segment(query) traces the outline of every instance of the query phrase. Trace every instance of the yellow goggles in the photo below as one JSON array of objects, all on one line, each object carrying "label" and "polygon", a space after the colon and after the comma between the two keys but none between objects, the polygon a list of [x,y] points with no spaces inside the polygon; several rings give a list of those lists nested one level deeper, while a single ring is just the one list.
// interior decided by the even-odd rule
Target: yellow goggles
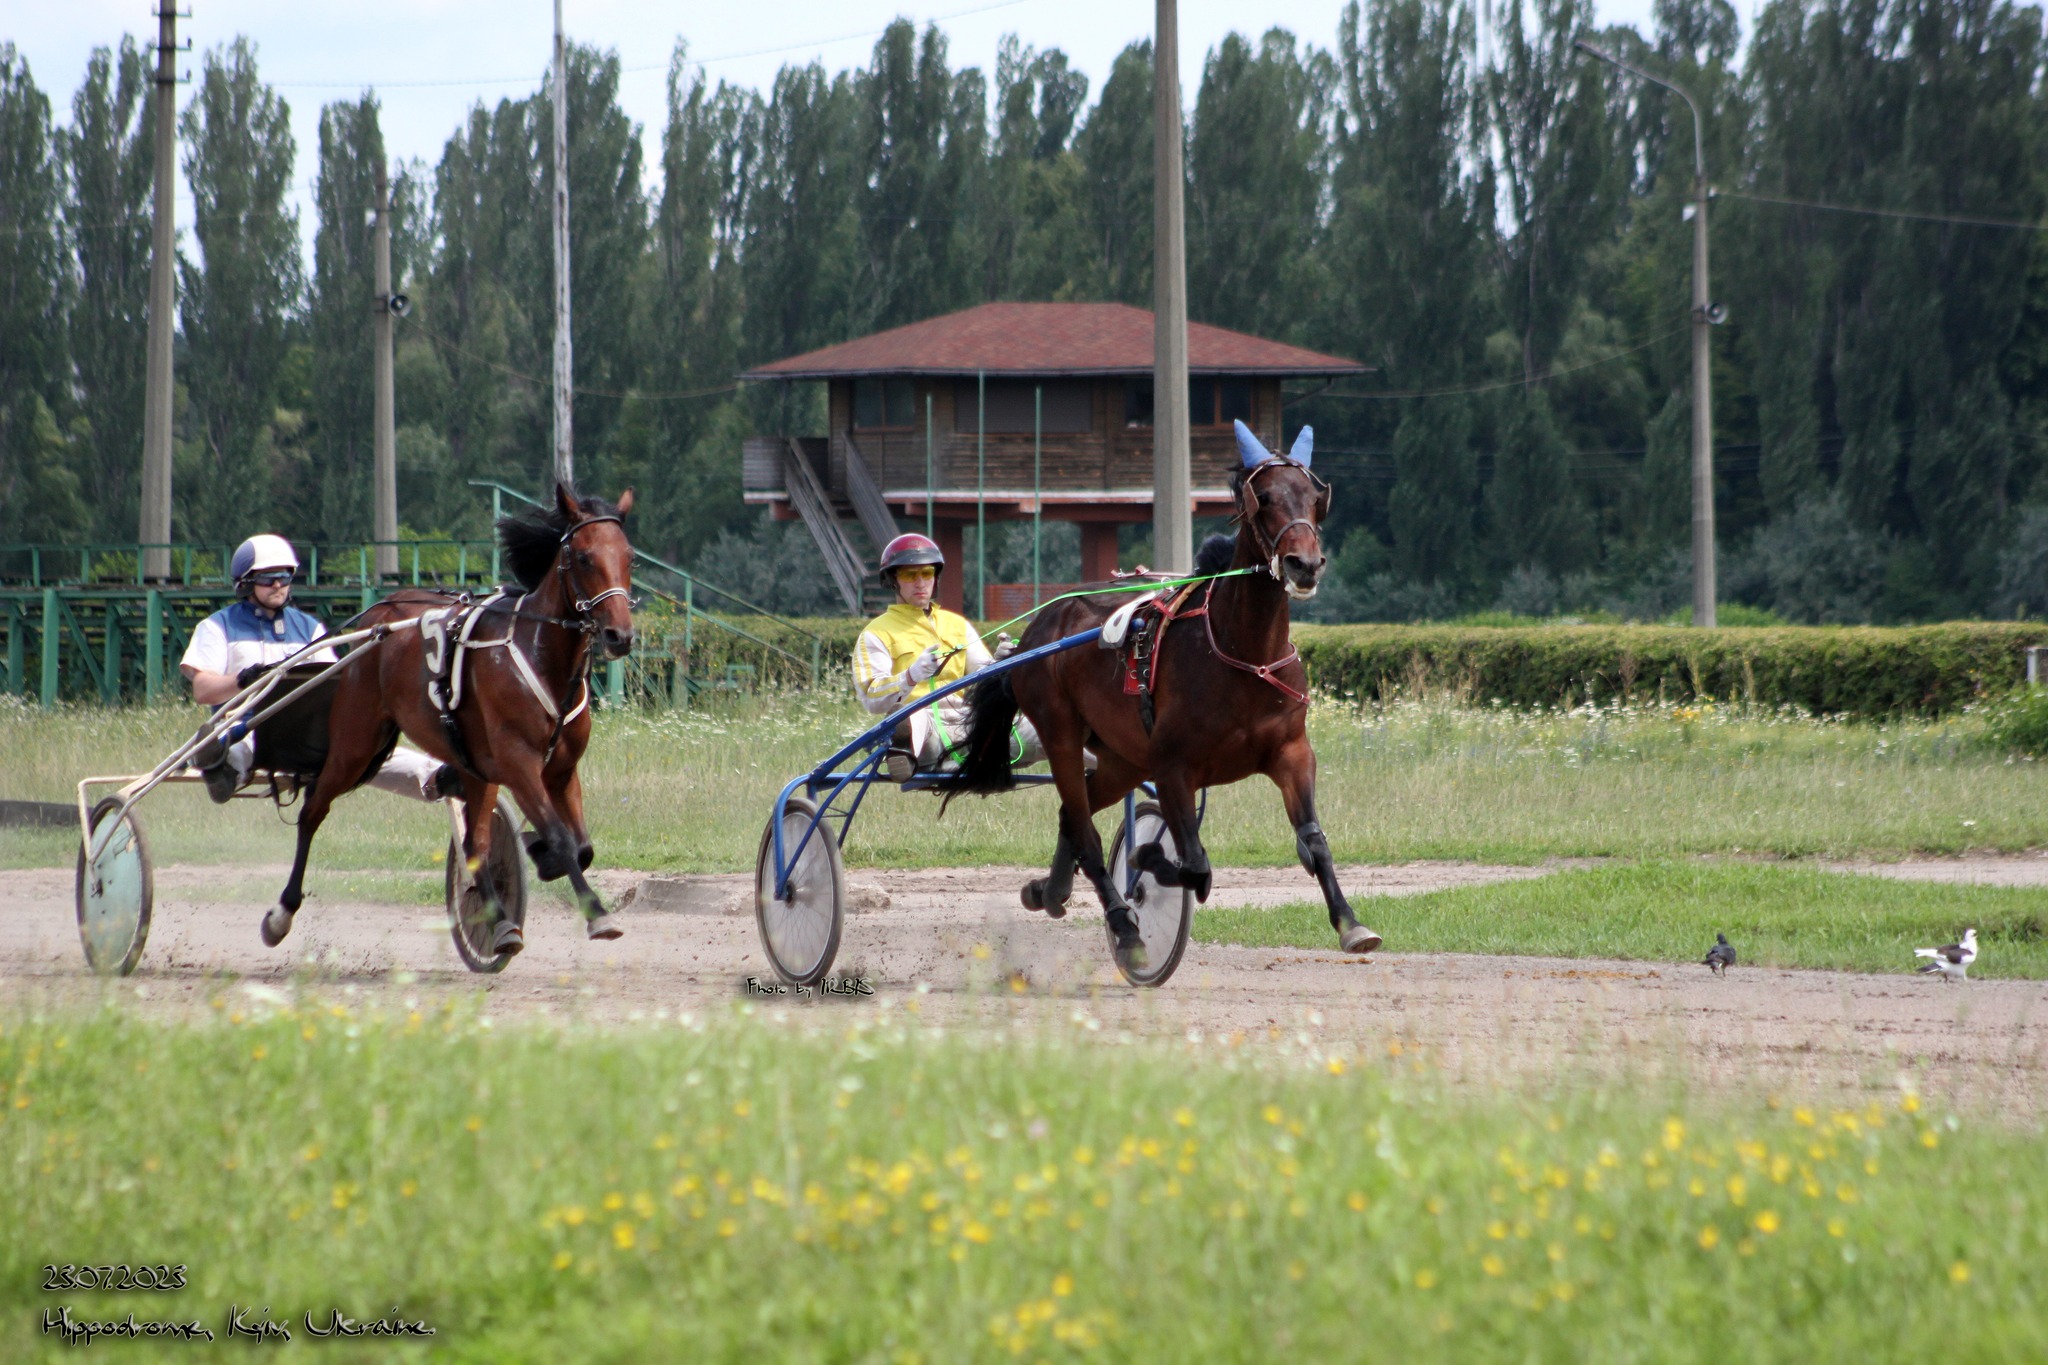
[{"label": "yellow goggles", "polygon": [[899,583],[904,581],[919,582],[935,581],[938,572],[936,566],[924,565],[902,567],[896,571],[896,578]]}]

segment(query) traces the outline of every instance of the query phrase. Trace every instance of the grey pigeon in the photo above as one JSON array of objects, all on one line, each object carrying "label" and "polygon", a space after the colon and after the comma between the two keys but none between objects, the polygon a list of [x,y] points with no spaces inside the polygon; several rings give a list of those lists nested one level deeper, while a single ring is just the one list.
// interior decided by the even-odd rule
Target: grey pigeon
[{"label": "grey pigeon", "polygon": [[1940,973],[1945,980],[1959,979],[1966,980],[1967,969],[1978,955],[1976,932],[1973,928],[1966,931],[1960,943],[1939,947],[1914,949],[1916,957],[1931,959],[1915,968],[1920,973]]},{"label": "grey pigeon", "polygon": [[1727,967],[1735,965],[1737,959],[1735,950],[1729,943],[1725,933],[1717,932],[1717,943],[1708,950],[1702,961],[1711,968],[1716,975],[1722,975]]}]

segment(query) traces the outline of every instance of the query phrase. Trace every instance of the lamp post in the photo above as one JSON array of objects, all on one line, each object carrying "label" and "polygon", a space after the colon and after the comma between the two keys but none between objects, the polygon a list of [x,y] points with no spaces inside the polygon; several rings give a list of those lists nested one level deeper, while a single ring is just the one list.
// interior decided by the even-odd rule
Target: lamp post
[{"label": "lamp post", "polygon": [[1581,38],[1573,43],[1579,50],[1677,94],[1687,104],[1694,126],[1695,174],[1689,215],[1693,222],[1691,338],[1692,379],[1693,625],[1712,628],[1716,623],[1715,515],[1712,458],[1712,406],[1709,329],[1726,315],[1709,301],[1707,226],[1709,188],[1704,165],[1702,121],[1697,104],[1685,89],[1666,79],[1656,76]]}]

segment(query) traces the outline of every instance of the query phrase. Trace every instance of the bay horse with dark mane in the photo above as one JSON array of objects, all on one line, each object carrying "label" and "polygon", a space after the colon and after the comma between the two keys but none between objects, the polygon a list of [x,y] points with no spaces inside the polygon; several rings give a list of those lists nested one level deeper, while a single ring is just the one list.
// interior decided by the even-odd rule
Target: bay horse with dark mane
[{"label": "bay horse with dark mane", "polygon": [[[1315,757],[1306,733],[1308,675],[1290,640],[1290,601],[1312,598],[1326,563],[1318,528],[1330,509],[1330,488],[1311,472],[1312,430],[1304,426],[1288,456],[1274,455],[1240,422],[1235,425],[1242,460],[1231,481],[1239,529],[1233,541],[1213,536],[1198,558],[1197,574],[1248,571],[1210,581],[1156,607],[1150,717],[1125,687],[1126,658],[1117,650],[1084,648],[1058,652],[978,687],[959,789],[990,793],[1011,787],[1009,727],[1021,708],[1043,741],[1061,805],[1059,837],[1049,876],[1026,884],[1024,903],[1057,916],[1063,914],[1077,861],[1101,899],[1119,959],[1142,970],[1144,951],[1134,914],[1109,875],[1093,816],[1150,779],[1180,858],[1177,863],[1156,840],[1134,851],[1131,864],[1166,885],[1188,887],[1206,901],[1213,874],[1199,835],[1196,793],[1263,773],[1280,789],[1302,866],[1319,882],[1343,950],[1364,953],[1379,947],[1380,936],[1359,924],[1337,881],[1334,862],[1314,806]],[[1018,648],[1029,649],[1102,625],[1129,597],[1103,595],[1059,600],[1028,626]],[[1084,772],[1084,748],[1099,758],[1093,774]]]},{"label": "bay horse with dark mane", "polygon": [[[386,629],[352,653],[338,670],[330,715],[328,754],[301,812],[294,865],[276,906],[263,917],[262,937],[271,947],[283,940],[299,907],[310,845],[334,800],[375,772],[400,736],[461,772],[466,818],[464,852],[471,877],[484,865],[500,785],[510,792],[534,828],[527,848],[543,881],[568,876],[592,939],[616,939],[623,930],[582,875],[592,860],[577,769],[591,734],[588,675],[593,648],[614,659],[630,651],[634,633],[630,610],[632,550],[622,525],[634,502],[629,489],[614,504],[556,485],[554,506],[502,519],[496,526],[509,568],[524,592],[497,594],[473,608],[479,615],[454,666],[461,671],[460,700],[446,723],[430,695],[427,647],[418,619],[430,611],[467,606],[457,595],[418,589],[401,590],[362,613],[357,625]],[[495,901],[490,877],[478,877],[495,929],[494,953],[513,954],[523,947],[522,931]]]}]

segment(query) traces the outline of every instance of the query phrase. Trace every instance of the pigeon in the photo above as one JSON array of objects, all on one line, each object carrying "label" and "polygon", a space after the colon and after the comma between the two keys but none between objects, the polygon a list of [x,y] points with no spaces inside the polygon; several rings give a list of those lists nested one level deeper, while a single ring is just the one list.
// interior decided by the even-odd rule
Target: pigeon
[{"label": "pigeon", "polygon": [[1726,968],[1736,964],[1736,952],[1729,943],[1725,933],[1717,932],[1717,942],[1708,951],[1702,960],[1704,964],[1709,966],[1717,976],[1723,974]]},{"label": "pigeon", "polygon": [[1965,932],[1960,943],[1947,945],[1939,948],[1921,948],[1914,950],[1916,957],[1931,959],[1915,969],[1921,974],[1939,973],[1946,979],[1966,979],[1967,968],[1972,964],[1978,955],[1976,932],[1973,927]]}]

